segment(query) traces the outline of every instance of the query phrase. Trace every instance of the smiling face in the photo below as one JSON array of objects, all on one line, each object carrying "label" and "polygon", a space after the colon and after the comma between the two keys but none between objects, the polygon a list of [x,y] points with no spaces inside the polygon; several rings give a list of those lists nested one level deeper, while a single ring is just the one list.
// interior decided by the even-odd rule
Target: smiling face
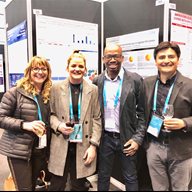
[{"label": "smiling face", "polygon": [[162,50],[157,53],[155,61],[156,61],[156,65],[161,75],[165,75],[169,77],[171,77],[176,71],[179,64],[179,59],[175,51],[171,48],[167,48]]},{"label": "smiling face", "polygon": [[118,75],[121,68],[121,65],[123,61],[124,57],[122,55],[122,50],[120,46],[116,45],[110,45],[106,47],[104,53],[103,61],[105,65],[107,72],[110,78],[113,79]]},{"label": "smiling face", "polygon": [[67,70],[69,74],[69,79],[72,84],[79,84],[83,81],[83,77],[86,72],[86,65],[83,58],[82,57],[78,57],[78,54],[76,58],[75,54],[71,59],[68,65]]},{"label": "smiling face", "polygon": [[48,77],[48,68],[46,66],[42,65],[34,65],[31,69],[31,81],[36,88],[36,89],[40,91],[42,88],[43,84],[46,80]]},{"label": "smiling face", "polygon": [[[27,67],[24,72],[25,81],[26,81],[30,84],[32,84],[35,88],[37,92],[40,92],[43,88],[44,84],[48,83],[49,85],[47,85],[48,87],[51,83],[51,69],[50,65],[47,60],[48,59],[38,56],[33,56],[29,62]],[[21,83],[22,85],[22,82]]]}]

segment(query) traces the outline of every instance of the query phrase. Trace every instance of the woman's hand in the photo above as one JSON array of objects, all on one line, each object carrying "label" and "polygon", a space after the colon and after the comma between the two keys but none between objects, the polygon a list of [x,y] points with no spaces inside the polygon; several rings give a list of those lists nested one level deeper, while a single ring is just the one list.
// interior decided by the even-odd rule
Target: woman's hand
[{"label": "woman's hand", "polygon": [[59,130],[62,134],[66,135],[70,135],[74,130],[74,128],[72,127],[67,126],[65,123],[61,123],[58,128],[58,132]]},{"label": "woman's hand", "polygon": [[34,133],[38,136],[42,135],[41,136],[46,132],[45,124],[44,122],[39,120],[34,120],[36,121],[28,122],[23,122],[23,124],[22,128],[25,130],[30,131]]},{"label": "woman's hand", "polygon": [[96,146],[92,145],[90,145],[88,149],[86,151],[83,157],[84,161],[85,159],[84,164],[87,165],[91,164],[91,162],[95,159],[96,155]]}]

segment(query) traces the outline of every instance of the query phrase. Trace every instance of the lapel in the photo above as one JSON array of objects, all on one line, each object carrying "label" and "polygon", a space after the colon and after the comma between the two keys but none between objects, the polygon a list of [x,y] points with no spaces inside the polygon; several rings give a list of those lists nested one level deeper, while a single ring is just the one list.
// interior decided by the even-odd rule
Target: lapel
[{"label": "lapel", "polygon": [[105,73],[104,71],[101,75],[101,78],[98,78],[97,87],[98,85],[99,96],[99,100],[101,108],[102,115],[103,113],[104,115],[104,110],[103,95],[104,82],[105,78]]},{"label": "lapel", "polygon": [[81,117],[80,121],[83,122],[89,106],[90,104],[92,93],[91,95],[92,90],[91,86],[88,84],[89,83],[85,81],[87,80],[83,80],[83,87],[82,96],[81,111]]},{"label": "lapel", "polygon": [[[155,86],[156,81],[157,77],[158,76],[152,76],[150,82],[151,82],[146,89],[146,92],[148,96],[147,98],[147,102],[148,106],[150,106],[151,109],[153,106],[153,102],[152,104],[153,98],[153,97]],[[178,79],[176,79],[174,87],[171,95],[170,102],[172,104],[173,104],[179,92],[180,88],[181,88],[183,83],[183,78],[181,77],[183,77],[180,72],[178,72],[178,76],[176,78]]]},{"label": "lapel", "polygon": [[175,78],[177,78],[175,82],[175,85],[174,85],[170,100],[170,103],[173,104],[174,104],[174,102],[179,92],[181,87],[182,87],[183,81],[183,77],[179,71],[177,75],[179,75]]},{"label": "lapel", "polygon": [[69,90],[69,80],[68,78],[61,83],[61,87],[60,91],[61,89],[61,94],[62,96],[61,101],[63,101],[62,106],[59,107],[61,107],[61,111],[64,111],[64,117],[69,120],[70,119],[69,110],[69,95],[70,97]]},{"label": "lapel", "polygon": [[124,106],[125,102],[131,88],[132,82],[131,76],[130,76],[128,71],[124,70],[123,82],[122,87],[120,99],[120,116],[122,112],[123,107],[122,109],[122,106]]},{"label": "lapel", "polygon": [[152,103],[153,99],[155,86],[157,78],[157,76],[152,76],[151,79],[149,87],[146,88],[146,94],[148,95],[147,100],[147,105],[151,107],[149,108],[153,108],[153,101]]},{"label": "lapel", "polygon": [[[84,119],[89,105],[90,104],[91,96],[91,92],[92,90],[90,85],[84,80],[83,81],[83,88],[82,95],[81,112],[81,117],[80,121],[83,122]],[[62,107],[64,106],[66,110],[64,110],[65,115],[66,119],[70,119],[69,108],[69,96],[70,98],[69,89],[69,79],[65,80],[61,85],[61,92],[63,103],[63,106],[60,107],[64,108]]]}]

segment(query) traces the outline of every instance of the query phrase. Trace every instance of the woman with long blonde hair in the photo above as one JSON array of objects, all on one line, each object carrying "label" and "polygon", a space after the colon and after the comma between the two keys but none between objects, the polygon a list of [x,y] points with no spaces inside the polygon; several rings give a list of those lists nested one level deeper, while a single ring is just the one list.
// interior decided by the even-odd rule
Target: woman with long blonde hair
[{"label": "woman with long blonde hair", "polygon": [[0,140],[0,154],[7,156],[7,158],[11,173],[13,177],[16,188],[16,190],[23,191],[34,191],[37,178],[41,170],[46,166],[49,153],[50,133],[50,126],[49,122],[50,112],[49,101],[50,93],[50,89],[52,85],[51,76],[51,66],[45,58],[38,56],[33,56],[29,62],[24,72],[24,77],[17,81],[16,86],[9,89],[2,98],[0,105],[0,127],[4,129],[3,135]]}]

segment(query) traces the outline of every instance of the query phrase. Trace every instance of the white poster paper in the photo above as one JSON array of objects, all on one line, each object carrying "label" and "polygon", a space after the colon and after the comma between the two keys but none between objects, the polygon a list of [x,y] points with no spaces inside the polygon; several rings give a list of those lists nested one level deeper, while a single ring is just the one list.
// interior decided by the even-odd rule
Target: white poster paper
[{"label": "white poster paper", "polygon": [[4,77],[3,64],[3,56],[4,55],[0,54],[0,92],[5,92],[5,88]]},{"label": "white poster paper", "polygon": [[180,64],[178,68],[183,74],[191,78],[192,78],[192,16],[187,14],[181,13],[182,12],[171,11],[171,35],[170,40],[176,42],[179,46],[181,50]]},{"label": "white poster paper", "polygon": [[154,58],[153,57],[153,53],[154,49],[145,49],[147,50],[136,51],[132,51],[126,52],[122,55],[124,55],[124,60],[123,65],[127,70],[132,72],[136,72],[142,76],[144,78],[148,76],[155,75],[157,74],[157,71]]},{"label": "white poster paper", "polygon": [[23,22],[19,24],[13,28],[8,31],[8,41],[7,39],[8,45],[8,55],[9,71],[10,83],[10,87],[14,86],[17,80],[21,78],[23,75],[23,74],[28,62],[27,43],[27,25],[26,21],[23,21]]},{"label": "white poster paper", "polygon": [[[157,71],[153,57],[153,53],[154,49],[149,49],[157,46],[159,42],[159,28],[155,28],[157,29],[153,29],[145,31],[128,34],[120,36],[112,37],[106,39],[106,44],[109,43],[116,43],[121,45],[123,50],[124,59],[123,66],[128,70],[133,72],[137,72],[139,74],[144,78],[148,76],[157,74]],[[132,51],[130,50],[135,50],[137,49],[145,49],[143,50]]]},{"label": "white poster paper", "polygon": [[52,74],[53,80],[60,80],[65,78],[69,75],[66,71],[67,64],[67,60],[74,50],[78,49],[85,55],[87,63],[87,75],[88,77],[92,75],[92,73],[98,73],[98,24],[89,23],[66,19],[47,16],[41,15],[36,15],[36,31],[37,37],[36,35],[37,54],[46,58],[47,58],[52,68]]},{"label": "white poster paper", "polygon": [[[0,44],[3,44],[1,45],[5,44],[5,35],[6,37],[5,32],[6,34],[5,29],[5,18],[4,11],[0,9]],[[0,5],[1,7],[1,3]]]},{"label": "white poster paper", "polygon": [[132,50],[136,49],[151,48],[157,46],[159,42],[159,28],[155,28],[155,29],[148,30],[134,33],[127,34],[119,36],[111,37],[106,39],[106,44],[109,43],[117,43],[121,44],[122,47],[124,51]]}]

